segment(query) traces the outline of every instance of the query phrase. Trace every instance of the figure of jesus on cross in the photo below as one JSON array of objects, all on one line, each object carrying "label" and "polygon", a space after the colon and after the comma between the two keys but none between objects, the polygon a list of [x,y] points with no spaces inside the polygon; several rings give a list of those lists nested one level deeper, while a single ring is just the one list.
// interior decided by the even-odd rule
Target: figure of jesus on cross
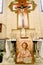
[{"label": "figure of jesus on cross", "polygon": [[28,16],[28,12],[29,12],[35,9],[35,5],[37,5],[35,3],[30,1],[27,3],[26,0],[18,0],[17,4],[16,2],[11,2],[10,6],[9,4],[10,9],[14,12],[17,11],[18,16],[17,17],[18,24],[18,28],[26,28],[24,29],[29,28]]}]

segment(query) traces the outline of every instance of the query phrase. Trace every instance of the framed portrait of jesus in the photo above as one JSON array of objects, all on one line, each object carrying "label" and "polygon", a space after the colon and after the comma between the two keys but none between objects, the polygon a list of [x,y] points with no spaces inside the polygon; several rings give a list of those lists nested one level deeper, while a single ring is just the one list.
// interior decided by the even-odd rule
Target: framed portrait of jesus
[{"label": "framed portrait of jesus", "polygon": [[19,64],[23,64],[32,63],[34,61],[33,48],[33,44],[30,39],[26,38],[21,38],[17,40],[16,47],[16,63]]}]

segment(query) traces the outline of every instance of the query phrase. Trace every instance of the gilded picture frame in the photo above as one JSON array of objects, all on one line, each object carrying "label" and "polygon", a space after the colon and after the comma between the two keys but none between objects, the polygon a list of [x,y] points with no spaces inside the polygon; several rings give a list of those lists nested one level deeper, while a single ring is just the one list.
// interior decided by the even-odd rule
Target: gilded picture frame
[{"label": "gilded picture frame", "polygon": [[[34,63],[34,59],[33,48],[33,44],[31,40],[27,37],[22,38],[22,37],[18,39],[16,43],[16,64],[23,64]],[[25,43],[25,48],[24,46]],[[25,49],[25,50],[24,51],[24,49]],[[24,55],[23,56],[23,54],[24,54]]]}]

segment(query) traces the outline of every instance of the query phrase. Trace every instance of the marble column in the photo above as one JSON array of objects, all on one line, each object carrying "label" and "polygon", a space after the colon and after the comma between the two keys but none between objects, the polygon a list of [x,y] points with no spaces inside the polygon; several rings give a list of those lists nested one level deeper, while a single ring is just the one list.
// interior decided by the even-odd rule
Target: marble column
[{"label": "marble column", "polygon": [[41,45],[39,54],[42,59],[43,57],[43,41],[41,41],[40,45],[41,43]]}]

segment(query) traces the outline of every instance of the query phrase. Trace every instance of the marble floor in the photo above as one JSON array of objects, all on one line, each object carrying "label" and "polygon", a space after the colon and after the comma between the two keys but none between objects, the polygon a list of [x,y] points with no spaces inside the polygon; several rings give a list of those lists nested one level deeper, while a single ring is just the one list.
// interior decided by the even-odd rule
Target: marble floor
[{"label": "marble floor", "polygon": [[[1,62],[3,63],[0,63],[0,65],[43,65],[43,59],[39,57],[38,57],[36,58],[35,59],[35,63],[33,64],[16,64],[12,61],[13,62],[9,61],[11,62],[7,61],[6,62],[4,57],[4,61]],[[11,59],[12,59],[12,58],[11,57]]]},{"label": "marble floor", "polygon": [[8,64],[8,62],[4,62],[0,63],[0,65],[43,65],[43,59],[39,58],[36,58],[36,60],[34,64],[15,64],[14,62],[12,63],[9,62]]},{"label": "marble floor", "polygon": [[29,64],[20,64],[8,63],[0,63],[0,65],[43,65],[43,63],[39,63]]},{"label": "marble floor", "polygon": [[0,65],[43,65],[43,60],[42,60],[39,58],[35,60],[37,61],[33,64],[21,64],[9,63],[5,62],[7,63],[4,62],[0,63]]},{"label": "marble floor", "polygon": [[43,60],[42,60],[39,58],[37,58],[35,63],[33,64],[21,64],[9,63],[5,62],[7,63],[4,62],[0,63],[0,65],[43,65]]}]

